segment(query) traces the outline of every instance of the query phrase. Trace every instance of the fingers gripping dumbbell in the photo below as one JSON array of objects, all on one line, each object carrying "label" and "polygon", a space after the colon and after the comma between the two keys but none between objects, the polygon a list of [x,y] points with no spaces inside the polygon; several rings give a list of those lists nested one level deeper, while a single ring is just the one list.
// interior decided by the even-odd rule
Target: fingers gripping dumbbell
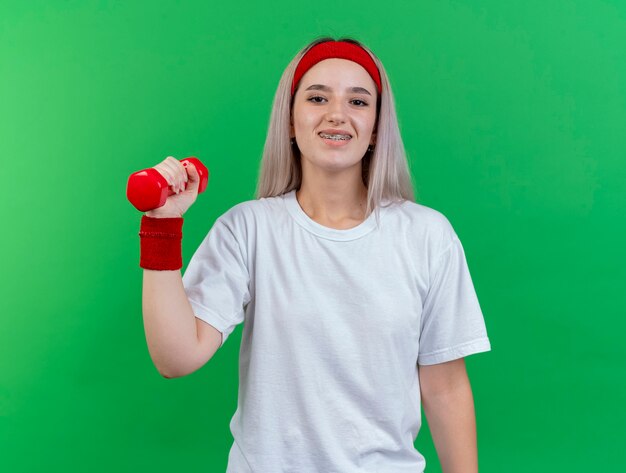
[{"label": "fingers gripping dumbbell", "polygon": [[[148,168],[134,173],[129,176],[126,194],[128,199],[134,207],[143,212],[155,209],[163,206],[169,196],[174,194],[167,181],[155,168]],[[208,170],[197,157],[189,157],[180,161],[184,164],[187,160],[194,164],[199,176],[199,182],[198,193],[203,193],[207,186],[209,174]]]}]

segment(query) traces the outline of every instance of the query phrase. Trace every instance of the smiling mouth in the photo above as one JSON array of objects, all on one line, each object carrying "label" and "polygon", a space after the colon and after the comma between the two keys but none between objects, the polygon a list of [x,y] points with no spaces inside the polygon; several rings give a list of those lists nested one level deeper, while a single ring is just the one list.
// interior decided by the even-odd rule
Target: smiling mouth
[{"label": "smiling mouth", "polygon": [[323,138],[332,140],[337,141],[347,141],[351,139],[351,135],[339,134],[329,134],[321,132],[320,131],[319,136]]}]

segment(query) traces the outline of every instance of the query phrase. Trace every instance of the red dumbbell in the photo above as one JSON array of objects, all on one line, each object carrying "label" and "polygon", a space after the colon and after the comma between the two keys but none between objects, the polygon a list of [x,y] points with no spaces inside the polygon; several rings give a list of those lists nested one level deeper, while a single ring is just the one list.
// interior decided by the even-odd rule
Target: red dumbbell
[{"label": "red dumbbell", "polygon": [[[155,209],[163,206],[166,202],[168,196],[175,194],[168,184],[166,179],[154,168],[149,168],[134,173],[129,176],[126,194],[128,199],[134,207],[143,212]],[[200,180],[199,184],[198,193],[203,193],[207,186],[209,174],[208,170],[197,157],[189,157],[181,160],[181,163],[188,161],[194,164],[198,172]]]}]

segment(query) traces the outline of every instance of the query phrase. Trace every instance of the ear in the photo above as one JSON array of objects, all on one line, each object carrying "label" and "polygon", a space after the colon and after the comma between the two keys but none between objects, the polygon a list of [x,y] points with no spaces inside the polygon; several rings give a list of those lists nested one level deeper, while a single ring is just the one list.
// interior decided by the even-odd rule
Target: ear
[{"label": "ear", "polygon": [[376,143],[376,132],[372,132],[372,133],[370,141],[370,145],[375,145]]}]

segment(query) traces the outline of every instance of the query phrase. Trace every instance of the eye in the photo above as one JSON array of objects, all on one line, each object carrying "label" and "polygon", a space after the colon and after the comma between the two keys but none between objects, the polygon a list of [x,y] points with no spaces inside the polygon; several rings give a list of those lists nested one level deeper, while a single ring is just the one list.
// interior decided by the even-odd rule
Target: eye
[{"label": "eye", "polygon": [[[323,97],[319,96],[312,96],[306,100],[315,103],[322,103],[322,101],[327,100]],[[368,106],[368,103],[360,99],[352,99],[354,100],[350,101],[359,107],[364,107]]]},{"label": "eye", "polygon": [[369,105],[365,102],[359,99],[355,99],[351,102],[359,102],[363,105],[357,105],[361,107],[361,106],[365,106]]}]

